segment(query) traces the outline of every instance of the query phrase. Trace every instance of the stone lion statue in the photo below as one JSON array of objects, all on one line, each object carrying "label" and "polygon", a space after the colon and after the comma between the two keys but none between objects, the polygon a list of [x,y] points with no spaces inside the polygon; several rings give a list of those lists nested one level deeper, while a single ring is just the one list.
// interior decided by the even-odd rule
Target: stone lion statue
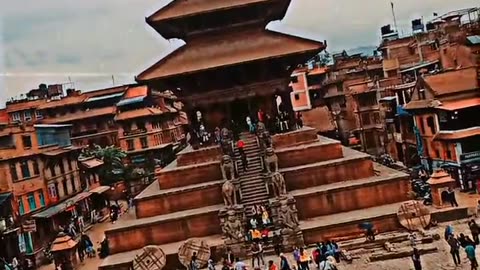
[{"label": "stone lion statue", "polygon": [[[222,158],[221,168],[223,180],[234,180],[235,178],[235,174],[234,165],[232,159],[229,155],[224,155]],[[227,174],[228,172],[228,176],[227,178]]]},{"label": "stone lion statue", "polygon": [[242,224],[240,220],[236,215],[234,211],[230,210],[229,212],[228,210],[228,216],[223,225],[222,228],[223,233],[230,239],[232,240],[241,241],[243,240],[243,235],[242,230],[243,232]]},{"label": "stone lion statue", "polygon": [[266,149],[265,154],[265,164],[267,171],[267,173],[271,173],[272,171],[271,167],[274,165],[274,169],[273,172],[277,172],[278,170],[278,158],[274,151],[275,150],[271,147],[270,147]]},{"label": "stone lion statue", "polygon": [[224,184],[222,186],[222,194],[224,202],[226,206],[232,206],[236,204],[235,187],[231,180],[226,180]]},{"label": "stone lion statue", "polygon": [[272,176],[271,181],[273,186],[274,196],[276,197],[280,197],[286,194],[286,189],[285,180],[283,176],[280,172],[275,172]]}]

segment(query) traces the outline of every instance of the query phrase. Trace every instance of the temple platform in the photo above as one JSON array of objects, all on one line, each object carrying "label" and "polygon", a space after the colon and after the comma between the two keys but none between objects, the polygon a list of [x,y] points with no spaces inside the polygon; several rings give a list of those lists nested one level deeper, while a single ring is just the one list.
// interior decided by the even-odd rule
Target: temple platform
[{"label": "temple platform", "polygon": [[[99,269],[104,270],[131,270],[133,260],[137,254],[142,250],[140,249],[124,252],[111,255],[104,259]],[[181,264],[178,259],[178,251],[184,241],[175,242],[167,244],[159,245],[164,252],[167,258],[167,263],[164,269],[177,269],[182,268]],[[212,257],[220,259],[223,242],[223,239],[221,235],[214,235],[210,236],[197,238],[198,240],[202,240],[208,242],[206,243],[210,246]]]},{"label": "temple platform", "polygon": [[305,144],[317,142],[318,141],[318,137],[316,129],[310,127],[306,127],[293,131],[285,133],[272,136],[273,146],[277,151],[282,148],[292,147]]},{"label": "temple platform", "polygon": [[195,164],[200,162],[204,162],[215,161],[220,160],[222,155],[221,150],[218,146],[214,146],[197,149],[193,149],[193,147],[189,145],[184,149],[177,154],[177,162],[178,166],[185,166]]},{"label": "temple platform", "polygon": [[224,208],[223,204],[176,212],[169,214],[120,222],[116,224],[110,229],[104,232],[109,240],[111,254],[139,249],[147,245],[159,245],[186,240],[195,237],[204,237],[221,233],[220,221],[218,217],[219,211]]},{"label": "temple platform", "polygon": [[160,189],[167,189],[187,186],[192,185],[199,184],[211,181],[215,179],[222,179],[221,171],[220,166],[220,161],[199,161],[199,163],[181,166],[179,165],[177,159],[171,163],[158,172],[156,173],[156,177],[159,182]]},{"label": "temple platform", "polygon": [[281,148],[275,151],[278,158],[279,168],[293,167],[313,163],[336,159],[342,158],[343,156],[342,146],[341,146],[340,142],[327,138],[318,136],[316,141],[310,141],[306,143],[297,145]]},{"label": "temple platform", "polygon": [[347,181],[371,177],[374,176],[374,170],[370,155],[344,147],[342,147],[343,157],[335,159],[312,163],[304,165],[280,169],[280,172],[284,174],[286,183],[287,190],[291,191],[298,189],[302,189],[329,184],[341,181]]},{"label": "temple platform", "polygon": [[141,193],[135,197],[136,212],[137,218],[143,218],[167,214],[190,209],[215,205],[223,203],[223,198],[218,194],[221,194],[221,188],[223,184],[224,180],[216,180],[218,181],[213,181],[195,184],[186,186],[167,189],[160,189],[159,182],[155,181]]},{"label": "temple platform", "polygon": [[[293,191],[289,193],[294,196],[298,209],[302,209],[298,214],[300,219],[306,219],[318,216],[326,215],[366,208],[405,201],[409,199],[410,182],[407,174],[376,164],[375,169],[376,176],[356,180],[337,182]],[[395,190],[394,194],[389,191]]]}]

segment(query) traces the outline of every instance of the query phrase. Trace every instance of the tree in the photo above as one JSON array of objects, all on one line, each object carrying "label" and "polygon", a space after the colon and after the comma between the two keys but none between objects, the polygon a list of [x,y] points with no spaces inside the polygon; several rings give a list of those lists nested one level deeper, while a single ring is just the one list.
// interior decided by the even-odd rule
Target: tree
[{"label": "tree", "polygon": [[100,168],[98,173],[103,185],[109,185],[119,181],[125,179],[125,175],[126,167],[123,160],[127,157],[127,154],[121,149],[114,146],[108,146],[103,148],[99,145],[95,145],[91,148],[88,148],[83,150],[79,158],[80,159],[85,158],[89,158],[94,157],[103,161],[105,163]]}]

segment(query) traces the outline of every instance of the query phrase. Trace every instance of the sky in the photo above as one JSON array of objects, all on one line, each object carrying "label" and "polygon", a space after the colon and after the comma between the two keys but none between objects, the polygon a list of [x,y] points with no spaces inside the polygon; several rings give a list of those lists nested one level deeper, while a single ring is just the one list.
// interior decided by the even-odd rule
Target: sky
[{"label": "sky", "polygon": [[[166,0],[18,0],[0,0],[0,105],[9,97],[18,96],[36,87],[41,83],[51,84],[73,82],[76,89],[87,91],[125,83],[133,83],[135,76],[165,55],[171,45],[171,41],[166,41],[145,23],[145,18],[163,5]],[[334,52],[364,46],[375,46],[380,42],[379,31],[380,27],[393,22],[390,0],[293,0],[287,15],[280,23],[294,33],[309,33],[320,41],[327,40],[328,51]],[[399,28],[406,33],[411,20],[423,16],[425,20],[431,19],[434,11],[441,14],[451,10],[479,6],[478,0],[393,0]]]}]

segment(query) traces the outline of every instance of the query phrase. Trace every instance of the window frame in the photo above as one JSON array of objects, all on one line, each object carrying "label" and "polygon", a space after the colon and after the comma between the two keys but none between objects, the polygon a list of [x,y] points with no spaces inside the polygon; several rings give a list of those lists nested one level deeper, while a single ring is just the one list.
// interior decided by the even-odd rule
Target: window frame
[{"label": "window frame", "polygon": [[20,167],[23,180],[24,179],[32,177],[32,174],[31,174],[28,162],[28,160],[24,160],[20,161]]},{"label": "window frame", "polygon": [[[35,211],[37,208],[38,210],[35,197],[35,193],[33,192],[27,194],[27,199],[30,211]],[[33,206],[32,208],[32,204],[33,202]],[[32,198],[32,202],[31,200]]]},{"label": "window frame", "polygon": [[[32,146],[32,142],[31,135],[23,135],[21,136],[22,138],[22,144],[24,149],[31,149],[33,145]],[[28,139],[28,143],[26,143],[26,139]]]}]

